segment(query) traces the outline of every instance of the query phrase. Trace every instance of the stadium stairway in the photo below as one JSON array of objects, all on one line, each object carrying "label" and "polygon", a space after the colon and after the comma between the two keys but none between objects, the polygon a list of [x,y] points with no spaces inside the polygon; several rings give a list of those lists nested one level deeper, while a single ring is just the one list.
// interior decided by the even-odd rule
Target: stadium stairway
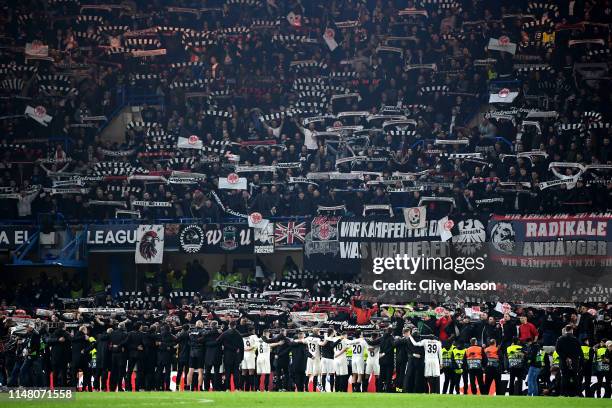
[{"label": "stadium stairway", "polygon": [[37,225],[40,225],[28,238],[24,243],[15,250],[12,254],[10,266],[54,266],[76,268],[86,268],[88,264],[87,261],[87,248],[86,244],[87,228],[86,226],[78,231],[75,231],[72,226],[67,225],[60,220],[50,220],[48,219]]},{"label": "stadium stairway", "polygon": [[146,105],[164,111],[164,99],[162,95],[150,94],[140,94],[129,88],[121,87],[116,90],[117,99],[119,100],[119,104],[103,126],[100,132],[101,140],[120,143],[125,142],[125,131],[127,124],[133,121],[144,121],[141,113],[142,107]]},{"label": "stadium stairway", "polygon": [[142,119],[139,111],[135,114],[133,111],[135,107],[129,106],[123,106],[115,116],[109,119],[109,121],[100,134],[101,140],[120,143],[124,141],[125,130],[128,123],[133,120],[141,121]]}]

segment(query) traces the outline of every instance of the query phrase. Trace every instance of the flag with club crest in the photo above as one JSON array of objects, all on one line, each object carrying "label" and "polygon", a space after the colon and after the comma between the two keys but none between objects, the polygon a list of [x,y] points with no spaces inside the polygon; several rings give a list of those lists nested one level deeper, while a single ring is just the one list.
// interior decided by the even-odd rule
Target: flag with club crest
[{"label": "flag with club crest", "polygon": [[137,236],[135,252],[135,264],[161,264],[163,260],[164,246],[164,234],[165,232],[164,225],[139,225],[137,232]]}]

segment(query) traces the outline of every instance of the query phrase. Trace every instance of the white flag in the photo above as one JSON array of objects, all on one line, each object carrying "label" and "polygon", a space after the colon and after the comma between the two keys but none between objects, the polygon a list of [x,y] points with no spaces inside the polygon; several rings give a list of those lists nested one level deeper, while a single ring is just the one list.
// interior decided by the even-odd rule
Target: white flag
[{"label": "white flag", "polygon": [[46,109],[42,106],[33,107],[28,105],[25,110],[24,114],[44,126],[48,126],[51,121],[53,117],[47,114]]},{"label": "white flag", "polygon": [[139,225],[137,233],[137,238],[135,254],[135,264],[161,264],[163,260],[164,244],[164,225]]},{"label": "white flag", "polygon": [[511,103],[519,96],[519,92],[510,91],[508,88],[503,88],[497,93],[491,93],[489,99],[489,103]]},{"label": "white flag", "polygon": [[494,310],[498,312],[503,314],[508,313],[511,317],[515,317],[517,315],[511,311],[511,306],[507,303],[505,303],[497,302],[495,307]]},{"label": "white flag", "polygon": [[262,217],[261,213],[257,212],[254,212],[249,215],[248,220],[249,227],[257,229],[263,229],[267,227],[270,221]]},{"label": "white flag", "polygon": [[332,52],[338,47],[338,43],[335,39],[335,32],[332,28],[327,28],[323,34],[323,38],[328,47]]},{"label": "white flag", "polygon": [[492,38],[489,39],[489,42],[487,47],[489,50],[493,50],[503,52],[507,52],[513,55],[516,53],[517,45],[516,43],[512,43],[507,36],[503,36],[498,39]]},{"label": "white flag", "polygon": [[448,217],[445,217],[439,220],[438,221],[438,227],[441,239],[441,241],[447,241],[451,239],[452,237],[452,233],[451,231],[454,225],[453,221],[448,219]]},{"label": "white flag", "polygon": [[49,46],[44,44],[39,41],[35,41],[30,43],[26,43],[25,51],[26,59],[29,57],[34,58],[44,58],[48,57],[49,53]]},{"label": "white flag", "polygon": [[403,211],[405,222],[408,229],[413,229],[424,228],[426,225],[426,206],[419,206],[421,207],[404,208]]},{"label": "white flag", "polygon": [[219,189],[242,190],[247,190],[247,178],[239,177],[236,173],[232,173],[225,177],[219,177]]},{"label": "white flag", "polygon": [[196,149],[201,150],[203,147],[203,143],[199,137],[195,135],[193,135],[188,138],[183,137],[179,137],[178,140],[177,147],[180,149]]},{"label": "white flag", "polygon": [[292,12],[289,12],[287,16],[286,15],[287,20],[291,26],[296,27],[301,27],[302,25],[302,16],[291,11]]}]

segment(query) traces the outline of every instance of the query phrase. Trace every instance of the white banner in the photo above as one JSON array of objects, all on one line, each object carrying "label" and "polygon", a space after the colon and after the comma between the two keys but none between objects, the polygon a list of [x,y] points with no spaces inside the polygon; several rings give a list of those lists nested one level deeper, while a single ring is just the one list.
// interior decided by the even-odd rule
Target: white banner
[{"label": "white banner", "polygon": [[52,195],[69,194],[86,194],[88,193],[90,189],[88,188],[59,188],[53,187],[55,188],[46,188],[45,187],[44,192],[49,193]]},{"label": "white banner", "polygon": [[164,244],[164,225],[139,225],[137,232],[137,239],[135,251],[135,264],[161,264],[163,260]]},{"label": "white banner", "polygon": [[137,200],[139,201],[134,201],[133,200],[132,205],[136,207],[171,207],[173,203],[169,202],[165,202],[147,201]]},{"label": "white banner", "polygon": [[101,307],[91,308],[81,307],[77,309],[79,313],[103,314],[124,314],[126,309],[122,308],[113,308]]},{"label": "white banner", "polygon": [[145,57],[154,56],[165,55],[167,51],[164,47],[163,49],[143,50],[132,50],[130,54],[134,57]]}]

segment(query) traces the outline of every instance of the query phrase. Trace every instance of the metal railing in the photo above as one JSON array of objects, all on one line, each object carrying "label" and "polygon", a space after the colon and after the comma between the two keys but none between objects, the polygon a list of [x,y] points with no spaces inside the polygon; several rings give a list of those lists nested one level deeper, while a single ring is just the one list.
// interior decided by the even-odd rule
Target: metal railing
[{"label": "metal railing", "polygon": [[[209,218],[193,218],[189,217],[171,218],[139,219],[128,218],[108,219],[78,219],[80,220],[65,218],[60,212],[53,215],[58,216],[57,220],[61,220],[62,227],[66,226],[93,225],[120,225],[149,223],[162,224],[213,224],[218,223],[247,224],[249,220],[239,217],[224,217],[218,221],[214,221]],[[28,220],[20,219],[18,220],[0,220],[0,225],[9,226],[38,226],[41,224],[39,220],[30,219]],[[313,217],[308,216],[281,216],[277,217],[267,217],[268,220],[277,222],[298,221],[304,221]]]}]

